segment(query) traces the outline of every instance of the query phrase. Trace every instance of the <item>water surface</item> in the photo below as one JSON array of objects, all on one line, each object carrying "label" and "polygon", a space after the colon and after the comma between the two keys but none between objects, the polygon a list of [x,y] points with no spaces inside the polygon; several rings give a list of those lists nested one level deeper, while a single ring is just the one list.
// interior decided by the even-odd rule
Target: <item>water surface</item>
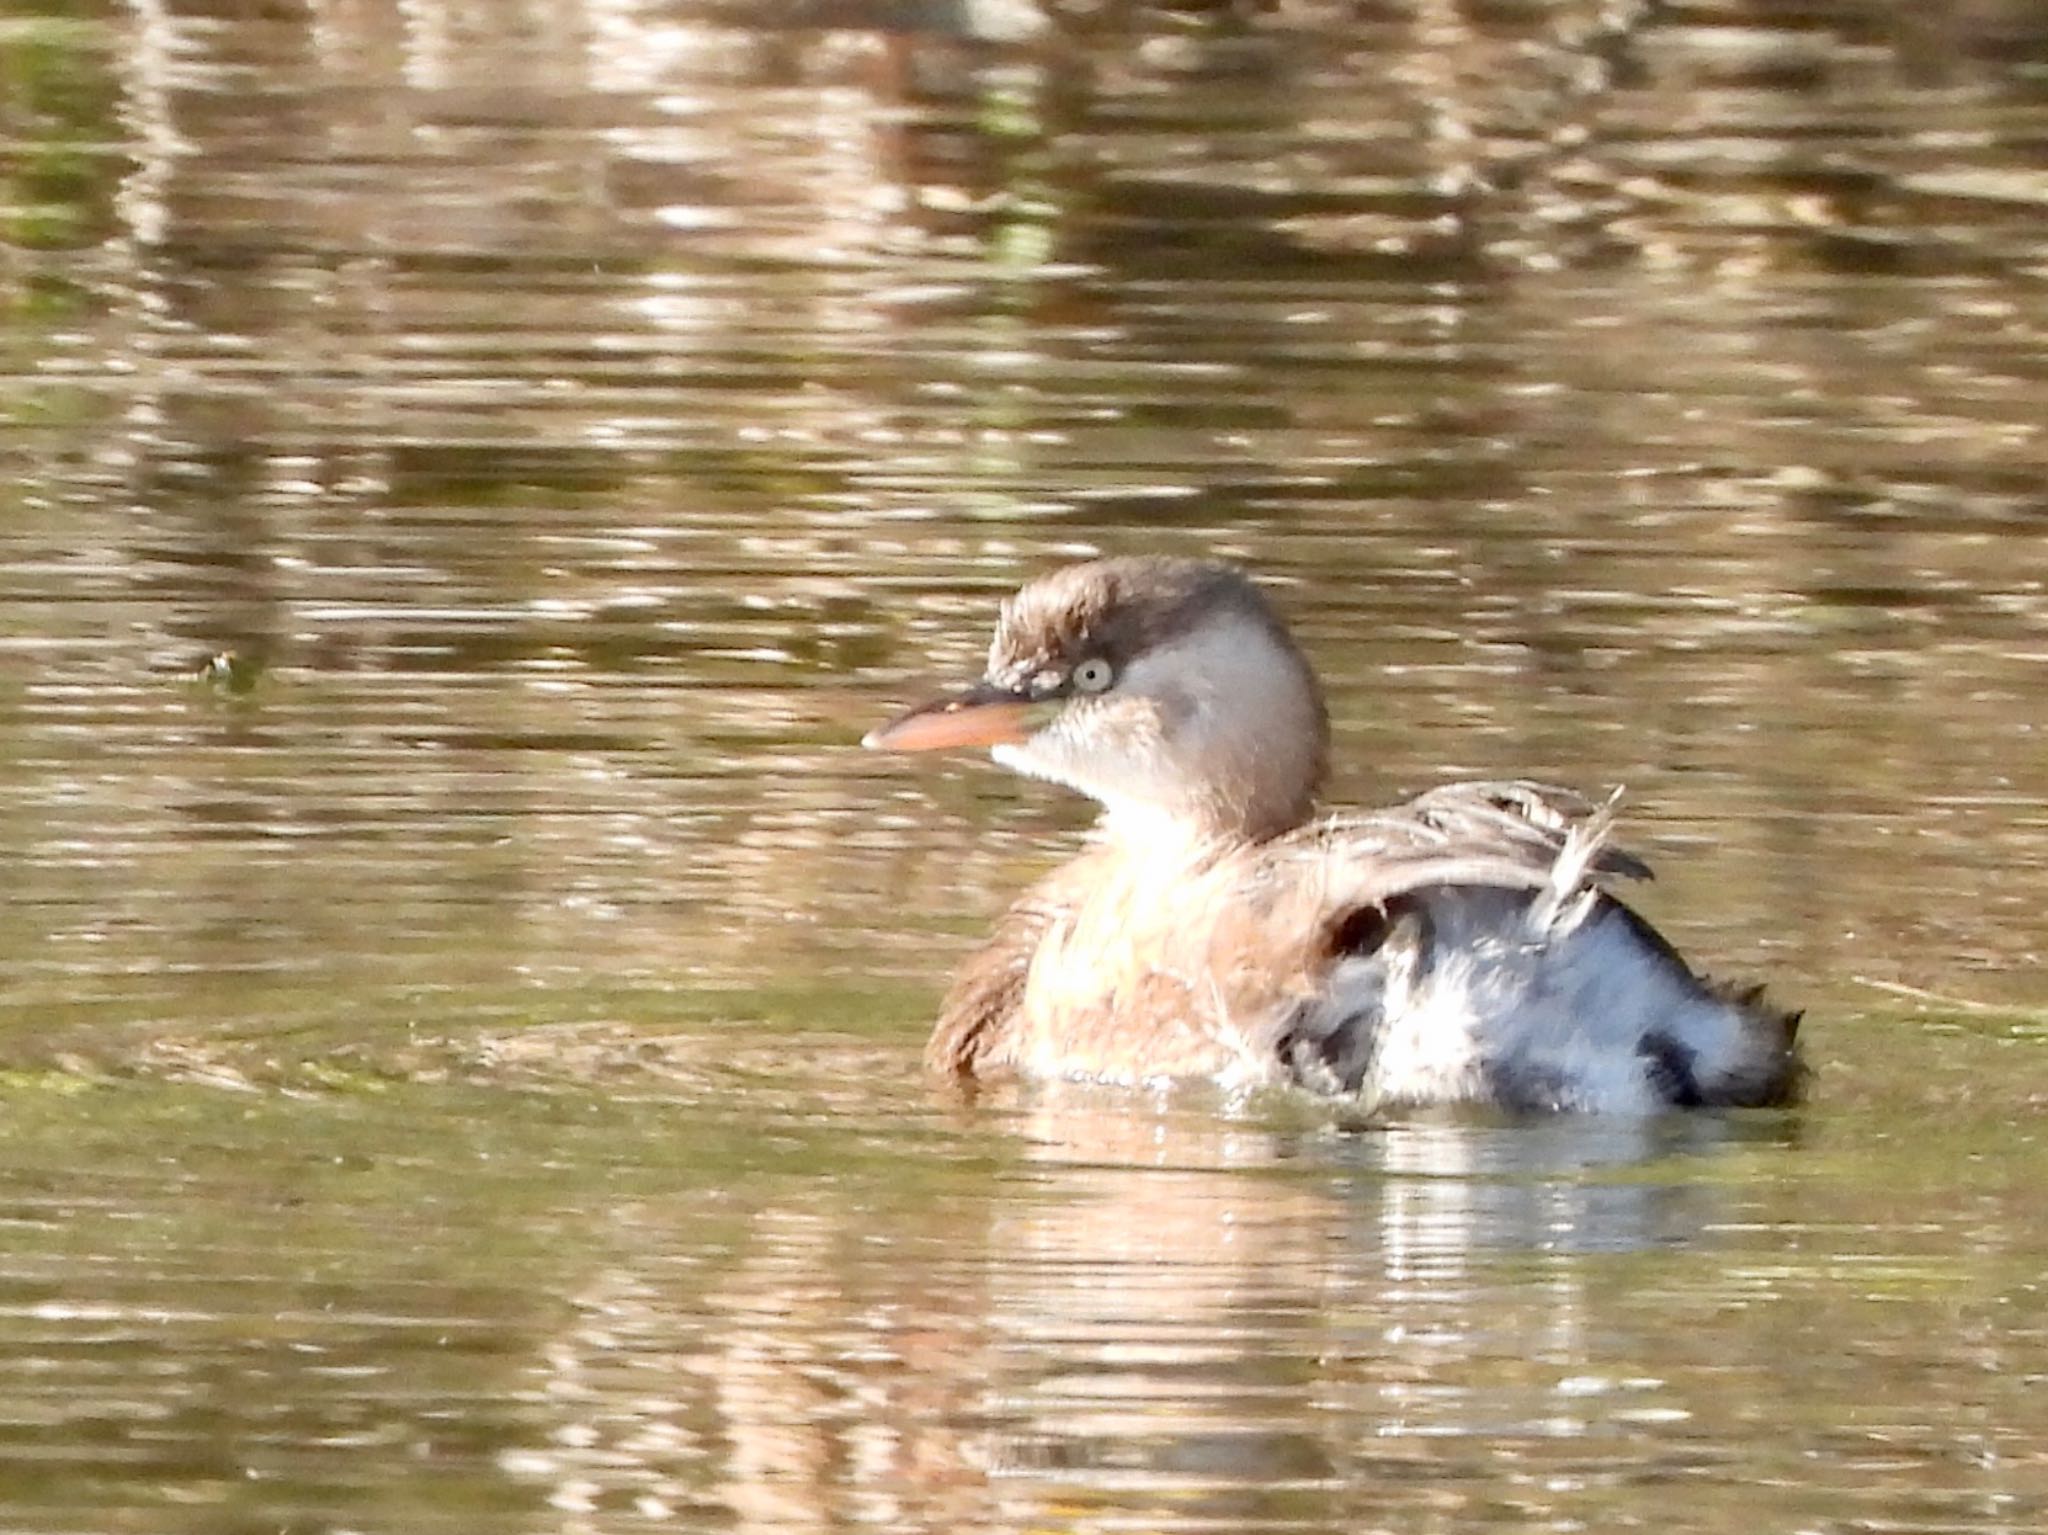
[{"label": "water surface", "polygon": [[[2038,535],[2048,474],[2048,29],[2031,3],[1055,5],[27,5],[0,19],[0,1096],[0,1523],[33,1529],[1668,1529],[2033,1531],[2047,1522],[2040,913],[2048,903],[2048,771],[2036,740],[2048,610]],[[1221,552],[1266,578],[1330,683],[1342,800],[1380,799],[1468,773],[1628,785],[1632,838],[1660,869],[1641,902],[1692,955],[1806,1007],[1815,1090],[1798,1112],[1648,1123],[1342,1122],[1303,1104],[1004,1091],[962,1104],[923,1083],[915,1058],[944,975],[1014,890],[1070,847],[1084,809],[974,764],[880,761],[854,747],[866,725],[976,661],[998,596],[1058,560],[1094,552]]]}]

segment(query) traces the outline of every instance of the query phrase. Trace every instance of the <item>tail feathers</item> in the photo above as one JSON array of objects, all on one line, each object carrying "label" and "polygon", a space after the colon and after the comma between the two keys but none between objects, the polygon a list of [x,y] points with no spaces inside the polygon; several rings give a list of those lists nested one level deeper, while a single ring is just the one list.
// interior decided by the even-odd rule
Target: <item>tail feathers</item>
[{"label": "tail feathers", "polygon": [[1711,1082],[1702,1084],[1703,1102],[1725,1106],[1752,1107],[1783,1105],[1797,1100],[1808,1075],[1796,1044],[1803,1012],[1778,1008],[1768,1000],[1764,985],[1708,981],[1705,987],[1714,998],[1737,1011],[1742,1021],[1742,1042],[1736,1059]]},{"label": "tail feathers", "polygon": [[1731,982],[1715,980],[1707,983],[1709,989],[1714,995],[1748,1015],[1759,1027],[1782,1035],[1784,1044],[1789,1047],[1796,1039],[1798,1027],[1804,1016],[1803,1010],[1780,1010],[1768,1001],[1765,984]]}]

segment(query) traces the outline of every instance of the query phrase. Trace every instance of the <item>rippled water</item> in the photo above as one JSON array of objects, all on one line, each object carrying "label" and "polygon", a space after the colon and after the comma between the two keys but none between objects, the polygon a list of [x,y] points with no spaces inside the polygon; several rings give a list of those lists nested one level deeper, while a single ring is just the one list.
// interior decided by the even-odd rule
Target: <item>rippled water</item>
[{"label": "rippled water", "polygon": [[[0,15],[0,1212],[0,1524],[48,1530],[975,1529],[2035,1531],[2048,1523],[2041,913],[2048,904],[2048,768],[2036,737],[2048,640],[2048,20],[2031,0],[1154,6],[993,0],[100,6],[29,0]],[[1650,1123],[1331,1122],[1304,1105],[1010,1092],[954,1103],[919,1079],[916,1054],[944,973],[1012,892],[1069,844],[1082,808],[968,762],[907,765],[856,751],[864,727],[977,657],[996,598],[1028,573],[1089,550],[1222,551],[1266,576],[1331,684],[1343,798],[1368,801],[1473,772],[1628,785],[1635,838],[1661,870],[1644,903],[1692,954],[1806,1006],[1816,1089],[1794,1114]]]}]

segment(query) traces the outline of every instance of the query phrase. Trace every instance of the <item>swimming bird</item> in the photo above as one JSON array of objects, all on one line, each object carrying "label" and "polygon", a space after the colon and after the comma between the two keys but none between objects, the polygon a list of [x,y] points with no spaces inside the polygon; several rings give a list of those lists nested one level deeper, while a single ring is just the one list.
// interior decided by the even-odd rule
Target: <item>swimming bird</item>
[{"label": "swimming bird", "polygon": [[956,976],[928,1045],[928,1066],[959,1078],[1005,1072],[1132,1084],[1201,1077],[1232,1088],[1285,1083],[1369,1106],[1480,1104],[1506,1109],[1646,1113],[1676,1107],[1784,1102],[1798,1084],[1797,1017],[1768,1005],[1761,991],[1704,981],[1648,922],[1611,891],[1612,881],[1650,871],[1611,839],[1617,800],[1595,805],[1568,791],[1525,781],[1451,783],[1386,809],[1316,813],[1330,745],[1327,709],[1312,667],[1259,587],[1235,566],[1192,559],[1130,556],[1068,565],[1029,583],[1002,605],[983,678],[870,732],[864,745],[897,752],[985,746],[999,765],[1089,794],[1103,809],[1084,849],[1020,897]]}]

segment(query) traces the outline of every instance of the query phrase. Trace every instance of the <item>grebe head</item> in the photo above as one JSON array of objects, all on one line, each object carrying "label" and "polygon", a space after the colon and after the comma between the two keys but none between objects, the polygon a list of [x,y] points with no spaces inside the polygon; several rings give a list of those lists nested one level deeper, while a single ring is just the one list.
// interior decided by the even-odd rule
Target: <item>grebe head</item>
[{"label": "grebe head", "polygon": [[1134,839],[1169,829],[1210,837],[1264,839],[1307,819],[1327,763],[1328,725],[1321,694],[1310,667],[1261,593],[1241,572],[1223,564],[1162,557],[1104,559],[1063,568],[1027,585],[1002,607],[983,679],[968,688],[911,711],[865,737],[871,748],[911,751],[985,745],[1003,766],[1075,788],[1102,803],[1109,832]]}]

